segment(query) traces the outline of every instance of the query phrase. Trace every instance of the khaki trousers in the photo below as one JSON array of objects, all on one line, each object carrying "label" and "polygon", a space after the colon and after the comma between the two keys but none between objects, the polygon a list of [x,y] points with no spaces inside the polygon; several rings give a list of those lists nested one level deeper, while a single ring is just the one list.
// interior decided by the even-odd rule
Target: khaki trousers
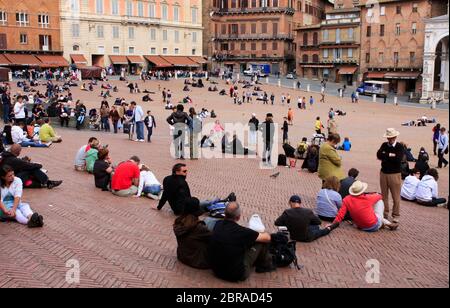
[{"label": "khaki trousers", "polygon": [[383,197],[383,201],[385,205],[384,214],[384,218],[387,219],[389,218],[390,207],[389,204],[389,192],[391,193],[393,200],[393,206],[392,217],[396,218],[400,217],[400,201],[401,199],[400,195],[401,191],[402,183],[401,173],[391,174],[386,174],[382,172],[380,174],[380,182],[381,192]]}]

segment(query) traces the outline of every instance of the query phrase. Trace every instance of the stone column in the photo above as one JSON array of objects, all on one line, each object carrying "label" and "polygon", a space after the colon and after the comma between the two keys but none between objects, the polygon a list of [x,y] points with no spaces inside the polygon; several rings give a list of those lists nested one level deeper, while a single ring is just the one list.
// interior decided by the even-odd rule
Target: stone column
[{"label": "stone column", "polygon": [[449,66],[449,56],[447,51],[443,51],[441,58],[441,79],[440,81],[443,85],[444,83],[444,91],[449,91],[449,70],[448,72]]},{"label": "stone column", "polygon": [[432,95],[429,93],[433,91],[434,81],[434,74],[435,62],[436,56],[434,51],[432,52],[428,52],[424,53],[423,77],[422,93],[422,96],[420,102],[421,103],[427,103],[428,98]]}]

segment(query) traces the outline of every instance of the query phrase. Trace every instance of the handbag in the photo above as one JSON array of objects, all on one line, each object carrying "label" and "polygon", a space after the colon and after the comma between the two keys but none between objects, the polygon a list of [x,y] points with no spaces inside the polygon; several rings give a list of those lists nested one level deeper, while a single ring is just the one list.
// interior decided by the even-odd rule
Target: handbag
[{"label": "handbag", "polygon": [[248,228],[260,233],[266,232],[265,231],[265,227],[259,215],[258,214],[254,214],[250,219],[248,224]]}]

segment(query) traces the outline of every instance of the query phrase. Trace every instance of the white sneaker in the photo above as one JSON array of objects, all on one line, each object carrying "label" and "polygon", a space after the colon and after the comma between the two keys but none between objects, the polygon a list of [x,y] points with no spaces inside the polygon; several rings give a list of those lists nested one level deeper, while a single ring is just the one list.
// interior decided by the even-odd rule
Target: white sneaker
[{"label": "white sneaker", "polygon": [[140,140],[138,139],[133,140],[136,142],[140,142]]},{"label": "white sneaker", "polygon": [[398,217],[394,218],[393,218],[392,222],[397,224],[400,223],[400,218],[396,218]]},{"label": "white sneaker", "polygon": [[139,142],[145,142],[145,140],[144,139],[140,139]]}]

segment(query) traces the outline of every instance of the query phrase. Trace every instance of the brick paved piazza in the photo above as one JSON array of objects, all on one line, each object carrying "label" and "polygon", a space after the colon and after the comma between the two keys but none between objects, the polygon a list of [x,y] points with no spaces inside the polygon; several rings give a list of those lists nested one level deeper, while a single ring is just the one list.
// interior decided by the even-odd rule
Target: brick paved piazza
[{"label": "brick paved piazza", "polygon": [[[396,232],[383,231],[373,234],[363,233],[346,224],[328,236],[310,244],[296,244],[300,262],[305,265],[304,270],[283,269],[267,274],[252,274],[248,281],[238,284],[230,284],[214,278],[211,272],[191,269],[179,263],[176,258],[176,241],[172,231],[173,216],[168,205],[160,213],[151,208],[155,201],[144,199],[121,199],[95,189],[92,176],[72,171],[72,164],[76,151],[93,135],[109,146],[113,160],[118,162],[137,154],[150,167],[161,181],[169,173],[174,161],[169,154],[169,128],[165,122],[168,112],[164,110],[159,92],[151,103],[142,103],[144,110],[151,109],[156,118],[158,126],[152,144],[131,142],[124,134],[115,135],[88,131],[77,132],[73,129],[57,129],[65,141],[48,149],[24,149],[23,154],[31,156],[34,161],[43,163],[51,178],[64,180],[63,185],[52,191],[45,190],[25,191],[24,198],[36,210],[44,216],[46,224],[43,229],[36,230],[9,223],[0,223],[0,287],[256,287],[260,288],[313,287],[373,287],[365,283],[365,265],[368,259],[377,259],[381,266],[381,287],[449,287],[449,217],[447,209],[422,207],[415,204],[402,202],[401,228]],[[449,125],[448,112],[363,102],[357,105],[349,103],[349,99],[330,97],[325,104],[317,104],[306,111],[296,110],[294,126],[290,130],[290,139],[296,143],[302,136],[312,136],[315,117],[319,115],[325,120],[330,107],[347,111],[347,117],[337,117],[341,137],[350,137],[354,147],[350,153],[342,153],[345,170],[355,167],[361,170],[360,178],[369,183],[371,191],[379,190],[379,164],[375,155],[386,127],[396,127],[401,133],[400,140],[407,142],[416,156],[420,145],[431,151],[431,127],[401,127],[400,123],[423,116],[436,117],[445,127]],[[275,171],[259,169],[258,159],[202,159],[198,161],[187,161],[189,169],[188,181],[194,194],[201,199],[213,196],[224,196],[232,191],[236,193],[243,209],[243,224],[254,213],[259,213],[270,232],[274,230],[272,223],[287,206],[287,200],[294,192],[302,196],[306,207],[313,208],[321,183],[317,176],[295,169],[277,168],[281,175],[274,180],[269,177]],[[255,104],[234,106],[230,98],[208,93],[206,89],[194,89],[190,94],[198,111],[203,107],[215,110],[222,122],[247,122],[253,111],[261,120],[268,111],[274,113],[276,122],[281,122],[288,110],[279,103],[281,92],[287,93],[286,89],[262,86],[269,94],[273,91],[278,98],[275,107]],[[68,259],[78,259],[81,266],[81,284],[69,286],[65,281]],[[149,82],[139,87],[158,92],[158,85],[172,89],[175,100],[182,99],[182,80],[167,82]],[[74,99],[80,98],[90,107],[99,107],[99,87],[90,94],[73,88]],[[448,197],[449,169],[442,169],[439,184],[440,195]],[[122,96],[140,102],[142,94],[128,94],[124,83],[115,82],[119,87]],[[290,91],[293,101],[300,95],[308,97],[306,93]],[[433,155],[431,165],[436,167],[437,159]],[[226,87],[220,83],[219,89]]]}]

